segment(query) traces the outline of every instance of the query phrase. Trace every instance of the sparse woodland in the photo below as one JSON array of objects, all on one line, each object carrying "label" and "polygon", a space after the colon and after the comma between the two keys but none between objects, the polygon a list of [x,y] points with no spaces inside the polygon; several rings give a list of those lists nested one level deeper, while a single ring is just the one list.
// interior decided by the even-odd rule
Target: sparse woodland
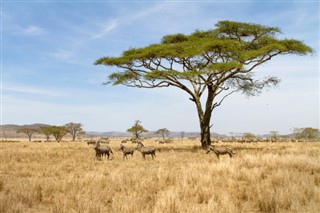
[{"label": "sparse woodland", "polygon": [[[290,142],[266,143],[218,143],[217,146],[230,146],[237,152],[231,160],[228,156],[221,156],[219,160],[213,153],[205,154],[205,150],[201,149],[197,140],[175,140],[169,144],[159,144],[152,140],[143,141],[146,146],[154,146],[157,150],[157,156],[153,161],[149,155],[144,161],[139,152],[135,151],[133,157],[129,156],[127,160],[123,159],[122,153],[119,149],[120,140],[112,139],[109,144],[115,153],[110,161],[104,159],[99,161],[95,157],[93,146],[83,142],[77,143],[69,142],[55,143],[47,142],[37,143],[24,141],[17,143],[0,143],[1,158],[0,173],[0,212],[13,213],[41,212],[64,213],[78,212],[82,213],[115,212],[215,212],[227,213],[232,212],[283,212],[298,213],[302,212],[315,213],[320,211],[320,143],[314,142],[294,143]],[[137,144],[127,143],[126,147],[135,148]]]}]

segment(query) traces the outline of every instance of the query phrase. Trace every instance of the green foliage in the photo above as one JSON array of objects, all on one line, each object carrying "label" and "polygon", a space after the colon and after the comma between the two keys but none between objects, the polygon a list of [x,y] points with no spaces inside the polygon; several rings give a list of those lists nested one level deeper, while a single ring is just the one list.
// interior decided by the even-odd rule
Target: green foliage
[{"label": "green foliage", "polygon": [[[281,32],[279,28],[265,26],[257,24],[228,21],[219,21],[215,26],[215,28],[204,31],[197,30],[189,35],[181,34],[165,35],[158,44],[153,44],[140,48],[132,48],[125,51],[118,57],[103,57],[95,61],[96,65],[116,66],[121,69],[110,74],[108,83],[115,85],[124,85],[129,87],[146,88],[156,88],[173,86],[186,92],[190,98],[196,105],[201,131],[201,137],[202,147],[205,148],[210,144],[210,121],[212,111],[222,103],[227,97],[235,92],[241,92],[248,96],[252,96],[259,95],[266,88],[276,87],[280,81],[278,77],[270,76],[260,79],[256,79],[253,72],[256,68],[272,59],[275,56],[288,54],[305,55],[313,52],[312,48],[297,40],[291,39],[280,39],[276,37]],[[202,100],[204,94],[206,94],[206,101]],[[134,133],[134,128],[129,130]]]},{"label": "green foliage", "polygon": [[253,36],[273,36],[277,33],[281,33],[280,29],[275,27],[269,27],[257,24],[247,23],[243,23],[231,21],[219,21],[216,25],[218,31],[220,35],[229,37],[227,36],[233,35],[234,37],[235,38]]},{"label": "green foliage", "polygon": [[276,131],[270,131],[271,137],[271,138],[276,139],[278,137],[278,133],[280,132]]},{"label": "green foliage", "polygon": [[136,122],[135,120],[135,123],[131,128],[127,129],[127,132],[132,133],[135,138],[138,139],[139,139],[141,134],[144,132],[148,132],[148,130],[144,129],[145,128],[141,125],[141,121],[137,120]]},{"label": "green foliage", "polygon": [[71,123],[73,122],[65,124],[65,127],[68,133],[70,133],[72,136],[72,141],[75,141],[76,137],[81,134],[84,134],[85,133],[83,129],[82,128],[82,124],[80,123]]},{"label": "green foliage", "polygon": [[17,132],[18,133],[23,133],[28,134],[26,135],[32,134],[36,132],[37,132],[37,130],[32,128],[20,128],[22,129],[18,129]]},{"label": "green foliage", "polygon": [[[276,77],[266,77],[266,78],[258,80],[242,81],[240,82],[228,81],[230,86],[238,87],[242,93],[248,96],[254,96],[260,94],[264,88],[270,88],[275,87],[280,83],[280,79]],[[248,75],[239,75],[239,78],[242,76],[243,79],[251,79],[251,75],[250,74],[246,74]],[[237,83],[237,85],[234,84]]]},{"label": "green foliage", "polygon": [[319,129],[308,127],[306,128],[300,128],[295,129],[295,137],[298,139],[315,139],[319,138],[320,131],[319,130]]},{"label": "green foliage", "polygon": [[15,132],[19,133],[23,133],[27,135],[29,140],[30,141],[31,141],[32,135],[37,132],[37,129],[29,128],[22,128],[20,129],[19,129]]},{"label": "green foliage", "polygon": [[57,142],[60,142],[64,136],[68,133],[68,131],[65,126],[50,126],[50,131],[51,133],[54,137]]},{"label": "green foliage", "polygon": [[172,35],[168,35],[163,37],[161,43],[164,44],[174,44],[187,41],[189,40],[188,36],[187,36],[183,34],[179,33],[179,34]]},{"label": "green foliage", "polygon": [[47,141],[49,141],[50,137],[51,133],[52,135],[51,126],[41,126],[43,127],[39,127],[38,132],[44,134],[46,138]]},{"label": "green foliage", "polygon": [[252,139],[250,138],[255,138],[256,137],[253,133],[247,132],[248,133],[243,133],[243,137],[245,138]]},{"label": "green foliage", "polygon": [[170,132],[168,129],[165,128],[163,128],[158,130],[154,133],[157,134],[161,134],[163,138],[164,140],[166,135],[167,137]]},{"label": "green foliage", "polygon": [[[109,82],[115,85],[122,84],[129,86],[144,87],[150,88],[162,86],[171,86],[176,85],[175,79],[192,80],[194,81],[196,77],[200,76],[202,80],[195,81],[195,83],[217,83],[217,77],[220,75],[226,75],[233,72],[232,76],[224,76],[230,81],[234,81],[232,85],[235,86],[239,83],[241,83],[237,77],[252,71],[258,65],[266,62],[276,55],[281,54],[296,54],[303,55],[312,52],[311,48],[299,41],[291,39],[276,39],[275,35],[281,32],[279,28],[255,24],[227,21],[220,21],[215,25],[216,29],[201,31],[197,30],[190,35],[178,34],[164,36],[159,44],[154,44],[141,48],[132,48],[123,52],[122,56],[118,57],[104,57],[97,60],[94,64],[101,64],[109,66],[117,66],[125,71],[112,73],[109,77]],[[173,64],[180,66],[183,69],[179,71],[173,69]],[[163,81],[159,84],[154,84],[155,80]],[[265,84],[270,83],[265,80]],[[243,89],[241,85],[238,89]]]}]

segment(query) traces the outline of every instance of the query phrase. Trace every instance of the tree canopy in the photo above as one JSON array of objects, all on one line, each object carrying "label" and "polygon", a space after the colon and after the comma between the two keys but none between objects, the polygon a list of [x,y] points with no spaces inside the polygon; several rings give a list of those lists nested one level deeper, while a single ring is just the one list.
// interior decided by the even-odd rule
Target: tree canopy
[{"label": "tree canopy", "polygon": [[57,142],[60,142],[64,136],[68,133],[67,128],[64,126],[50,126],[49,129],[50,127],[50,131],[51,133],[54,137]]},{"label": "tree canopy", "polygon": [[245,133],[243,133],[243,137],[249,139],[255,138],[257,136],[252,133],[248,132]]},{"label": "tree canopy", "polygon": [[47,143],[48,142],[50,138],[51,133],[52,135],[52,130],[51,126],[42,126],[38,128],[38,132],[44,134],[46,138]]},{"label": "tree canopy", "polygon": [[22,129],[18,129],[17,132],[18,133],[23,133],[27,135],[29,140],[30,141],[31,141],[32,135],[37,132],[38,132],[38,130],[33,128],[20,128]]},{"label": "tree canopy", "polygon": [[80,123],[74,123],[70,122],[72,123],[68,123],[64,125],[67,130],[67,132],[71,134],[72,136],[72,141],[75,141],[76,137],[81,134],[84,134],[85,133],[83,129],[82,128],[82,124]]},{"label": "tree canopy", "polygon": [[315,139],[319,138],[320,134],[320,133],[319,129],[308,127],[306,128],[296,128],[295,131],[295,137],[299,139]]},{"label": "tree canopy", "polygon": [[164,140],[166,135],[167,136],[167,138],[170,132],[167,128],[163,128],[158,130],[154,133],[156,134],[160,134],[161,135]]},{"label": "tree canopy", "polygon": [[141,125],[141,121],[137,120],[136,122],[135,120],[135,123],[131,128],[127,129],[127,132],[132,133],[134,135],[135,139],[139,139],[141,134],[145,132],[148,132],[148,130],[144,129],[145,128]]},{"label": "tree canopy", "polygon": [[[227,97],[235,92],[241,92],[249,96],[253,96],[261,93],[264,88],[276,86],[280,81],[278,77],[270,76],[260,79],[256,79],[253,71],[260,65],[270,60],[275,56],[289,54],[305,55],[312,52],[311,48],[300,41],[292,39],[280,39],[276,37],[281,32],[279,28],[265,26],[257,24],[228,21],[220,21],[214,26],[217,28],[204,31],[197,30],[189,35],[181,34],[165,35],[158,44],[153,44],[140,48],[131,48],[123,52],[121,56],[117,57],[103,57],[95,61],[95,65],[117,66],[120,70],[110,74],[106,83],[110,83],[114,85],[124,85],[130,87],[146,88],[173,87],[181,89],[190,95],[190,100],[194,102],[196,106],[200,124],[201,134],[201,141],[204,148],[210,144],[210,123],[212,111],[222,103]],[[205,102],[200,100],[205,98]]]}]

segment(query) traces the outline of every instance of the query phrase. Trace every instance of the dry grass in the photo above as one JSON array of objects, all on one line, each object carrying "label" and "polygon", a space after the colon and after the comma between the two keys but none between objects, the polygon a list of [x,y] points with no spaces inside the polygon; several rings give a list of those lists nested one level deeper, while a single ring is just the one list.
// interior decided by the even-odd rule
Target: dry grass
[{"label": "dry grass", "polygon": [[[122,153],[119,149],[119,141],[111,141],[110,145],[115,153],[111,161],[104,160],[100,161],[96,160],[93,148],[85,143],[31,143],[27,142],[13,143],[0,143],[1,160],[0,175],[0,212],[39,212],[68,213],[77,212],[81,213],[116,212],[224,212],[285,212],[296,213],[301,212],[316,213],[320,211],[320,143],[284,143],[230,144],[238,153],[231,159],[227,156],[221,156],[219,161],[213,153],[206,155],[203,150],[197,148],[198,141],[175,142],[171,144],[157,144],[152,141],[147,141],[144,145],[153,145],[160,149],[154,161],[149,155],[145,161],[139,152],[135,152],[133,157],[128,156],[128,160],[123,160]],[[128,148],[136,145],[127,144]],[[223,146],[228,144],[219,144]]]}]

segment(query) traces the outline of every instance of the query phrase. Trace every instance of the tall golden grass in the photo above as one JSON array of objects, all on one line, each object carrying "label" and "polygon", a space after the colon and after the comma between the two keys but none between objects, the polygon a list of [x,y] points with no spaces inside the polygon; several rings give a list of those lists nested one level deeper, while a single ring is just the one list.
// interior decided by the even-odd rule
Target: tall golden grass
[{"label": "tall golden grass", "polygon": [[[96,160],[94,151],[92,147],[83,142],[49,143],[45,142],[39,143],[22,142],[18,143],[0,143],[1,160],[0,173],[0,211],[8,213],[29,212],[35,213],[39,212],[66,213],[131,212],[215,212],[219,213],[238,212],[278,212],[315,213],[320,212],[320,143],[256,143],[252,144],[226,143],[218,144],[222,146],[232,146],[236,152],[235,156],[231,159],[227,156],[221,156],[219,161],[213,153],[206,155],[204,151],[198,148],[199,141],[175,141],[170,144],[158,144],[153,141],[144,142],[146,146],[152,145],[159,149],[156,159],[152,160],[148,155],[145,161],[139,152],[135,152],[133,157],[128,156],[128,160],[123,160],[121,151],[119,151],[119,141],[114,140],[109,143],[114,153],[112,160]],[[135,147],[135,144],[127,143],[127,147]]]}]

